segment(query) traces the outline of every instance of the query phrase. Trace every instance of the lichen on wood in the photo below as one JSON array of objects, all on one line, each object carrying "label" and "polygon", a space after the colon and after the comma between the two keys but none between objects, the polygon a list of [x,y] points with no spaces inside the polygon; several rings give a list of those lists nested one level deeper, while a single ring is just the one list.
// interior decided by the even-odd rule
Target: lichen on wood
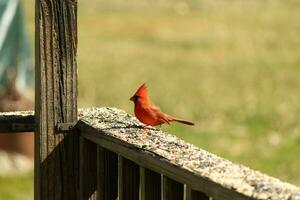
[{"label": "lichen on wood", "polygon": [[253,170],[245,166],[232,162],[208,152],[182,140],[173,135],[164,132],[155,128],[142,124],[134,117],[119,109],[105,107],[103,108],[96,108],[84,109],[79,112],[80,123],[84,124],[94,129],[98,130],[97,134],[105,134],[105,135],[121,141],[134,148],[138,149],[142,152],[148,152],[162,160],[162,159],[203,179],[215,183],[228,190],[234,191],[250,199],[300,200],[300,188],[290,184],[283,182],[278,179],[268,176],[258,171]]}]

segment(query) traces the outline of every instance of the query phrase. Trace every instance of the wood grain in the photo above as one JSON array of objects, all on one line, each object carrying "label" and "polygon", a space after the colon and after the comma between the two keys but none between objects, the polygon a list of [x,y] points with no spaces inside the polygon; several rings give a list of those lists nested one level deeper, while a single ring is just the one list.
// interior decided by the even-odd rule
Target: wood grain
[{"label": "wood grain", "polygon": [[55,130],[58,123],[71,123],[77,121],[77,63],[76,59],[77,51],[77,0],[36,0],[35,17],[35,75],[36,79],[35,84],[35,120],[36,124],[35,145],[35,200],[51,200],[70,199],[74,200],[79,199],[78,188],[79,184],[78,165],[78,134],[74,133],[60,133]]}]

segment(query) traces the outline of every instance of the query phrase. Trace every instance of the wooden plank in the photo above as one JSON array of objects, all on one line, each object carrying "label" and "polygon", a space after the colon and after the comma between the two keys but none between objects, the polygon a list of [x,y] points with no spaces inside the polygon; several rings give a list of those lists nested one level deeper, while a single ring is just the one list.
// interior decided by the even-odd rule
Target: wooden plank
[{"label": "wooden plank", "polygon": [[161,195],[161,175],[153,171],[143,167],[140,167],[140,200],[155,200],[160,199]]},{"label": "wooden plank", "polygon": [[96,195],[97,187],[97,145],[94,143],[81,137],[80,138],[80,153],[79,155],[80,159],[79,163],[80,163],[80,194],[80,199],[85,200],[96,200],[97,198],[97,193]]},{"label": "wooden plank", "polygon": [[183,184],[173,180],[165,176],[162,176],[162,199],[165,200],[183,200],[184,198],[184,186]]},{"label": "wooden plank", "polygon": [[112,152],[98,146],[98,159],[97,170],[98,189],[97,194],[98,200],[113,200],[117,199],[118,195],[118,155]]},{"label": "wooden plank", "polygon": [[118,155],[118,200],[124,200],[123,189],[124,191],[123,187],[124,183],[122,182],[124,182],[123,173],[123,160],[124,160],[122,156]]},{"label": "wooden plank", "polygon": [[210,198],[204,193],[194,190],[190,189],[192,188],[187,185],[185,188],[185,196],[186,200],[210,200]]},{"label": "wooden plank", "polygon": [[118,180],[118,200],[139,200],[139,166],[133,162],[127,159],[120,156],[119,155],[118,173],[119,171]]},{"label": "wooden plank", "polygon": [[35,75],[36,79],[35,84],[35,119],[36,123],[35,146],[35,200],[51,200],[70,199],[74,200],[79,199],[78,150],[79,142],[77,134],[69,133],[60,134],[55,130],[58,123],[71,123],[77,121],[77,63],[76,59],[77,49],[77,0],[36,0],[35,15]]},{"label": "wooden plank", "polygon": [[1,112],[0,115],[0,134],[3,133],[7,133],[26,132],[30,132],[34,131],[34,125],[35,127],[34,120],[34,112],[32,111],[19,111],[15,112]]}]

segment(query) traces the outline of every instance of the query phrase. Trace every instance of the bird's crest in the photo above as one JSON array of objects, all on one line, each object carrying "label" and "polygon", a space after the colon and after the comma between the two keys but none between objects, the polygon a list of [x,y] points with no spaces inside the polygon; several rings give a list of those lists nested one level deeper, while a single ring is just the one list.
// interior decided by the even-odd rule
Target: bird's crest
[{"label": "bird's crest", "polygon": [[147,88],[146,84],[145,83],[141,85],[138,89],[135,94],[135,96],[144,97],[146,97],[148,95]]}]

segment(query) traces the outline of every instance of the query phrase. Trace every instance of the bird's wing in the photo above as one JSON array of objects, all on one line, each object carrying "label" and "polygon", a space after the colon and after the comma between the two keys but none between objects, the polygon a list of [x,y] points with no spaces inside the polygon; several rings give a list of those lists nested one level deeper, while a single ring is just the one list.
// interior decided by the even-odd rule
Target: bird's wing
[{"label": "bird's wing", "polygon": [[157,113],[161,113],[161,110],[157,107],[153,105],[146,105],[148,106],[144,106],[143,108],[146,112],[147,113],[151,116],[149,117],[156,119],[157,117]]},{"label": "bird's wing", "polygon": [[159,108],[154,105],[150,105],[149,107],[148,105],[146,109],[147,111],[151,116],[152,117],[157,120],[161,122],[161,123],[165,123],[169,124],[170,120],[169,121],[169,117],[168,115],[163,113],[160,109],[161,108]]}]

